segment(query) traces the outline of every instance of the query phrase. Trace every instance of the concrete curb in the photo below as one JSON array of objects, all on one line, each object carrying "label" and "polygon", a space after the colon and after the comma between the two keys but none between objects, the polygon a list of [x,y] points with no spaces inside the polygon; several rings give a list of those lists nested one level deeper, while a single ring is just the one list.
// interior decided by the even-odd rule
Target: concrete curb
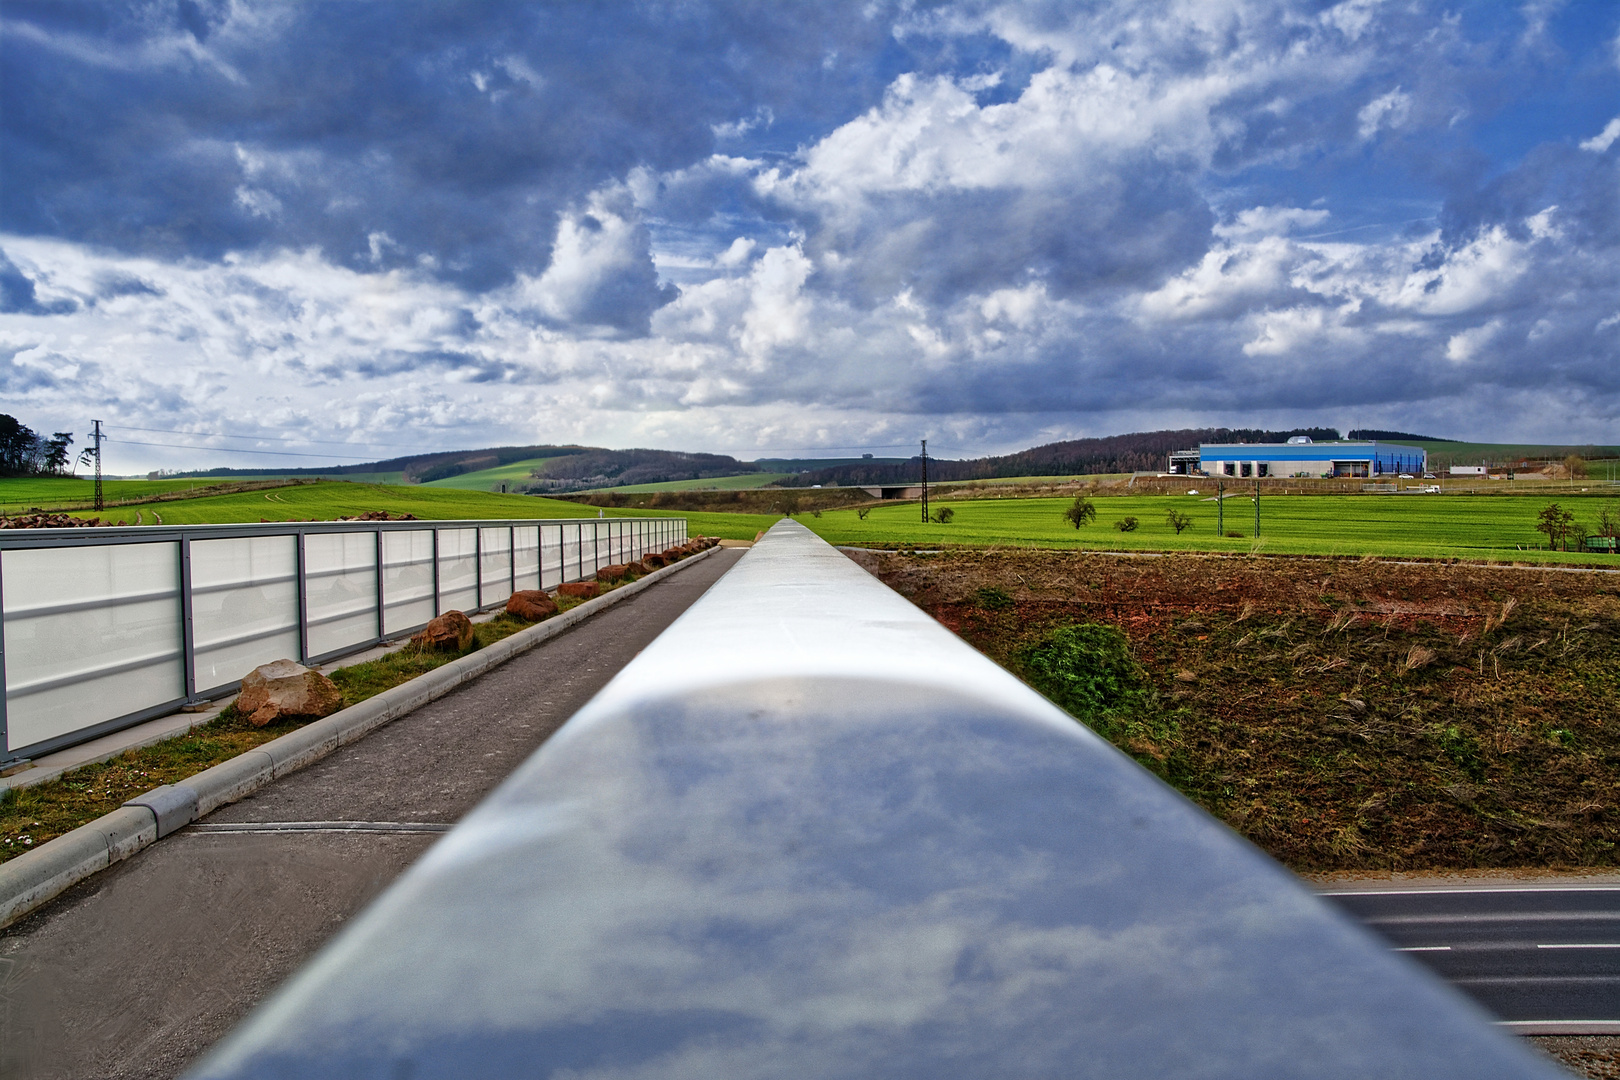
[{"label": "concrete curb", "polygon": [[71,886],[136,853],[189,823],[315,761],[434,700],[670,575],[721,550],[718,545],[656,571],[423,675],[194,775],[175,785],[164,785],[91,822],[0,865],[0,929],[35,910]]}]

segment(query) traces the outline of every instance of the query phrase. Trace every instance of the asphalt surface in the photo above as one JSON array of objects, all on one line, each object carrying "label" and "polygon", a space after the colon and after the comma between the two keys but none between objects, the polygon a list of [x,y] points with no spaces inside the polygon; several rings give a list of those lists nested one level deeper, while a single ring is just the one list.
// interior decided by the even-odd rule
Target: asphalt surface
[{"label": "asphalt surface", "polygon": [[740,558],[742,551],[725,550],[620,603],[441,699],[186,829],[82,884],[0,934],[0,1078],[144,1079],[174,1077],[292,972],[508,774]]},{"label": "asphalt surface", "polygon": [[1574,1029],[1595,1022],[1620,1032],[1620,886],[1544,886],[1323,892],[1407,955],[1431,968],[1502,1020],[1536,1030]]}]

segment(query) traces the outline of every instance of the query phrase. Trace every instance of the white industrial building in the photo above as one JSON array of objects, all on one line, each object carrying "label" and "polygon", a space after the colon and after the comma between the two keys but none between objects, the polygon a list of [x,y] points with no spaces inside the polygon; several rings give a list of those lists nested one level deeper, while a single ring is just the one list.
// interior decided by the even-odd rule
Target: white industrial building
[{"label": "white industrial building", "polygon": [[1269,477],[1370,477],[1407,474],[1422,477],[1428,464],[1425,449],[1407,444],[1373,441],[1315,442],[1302,435],[1281,443],[1200,444],[1198,451],[1178,451],[1169,455],[1168,470],[1174,474],[1242,478]]}]

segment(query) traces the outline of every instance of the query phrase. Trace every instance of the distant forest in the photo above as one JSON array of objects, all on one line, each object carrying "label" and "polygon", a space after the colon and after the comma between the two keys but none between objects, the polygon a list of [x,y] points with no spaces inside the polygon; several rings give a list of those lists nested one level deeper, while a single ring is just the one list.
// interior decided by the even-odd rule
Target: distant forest
[{"label": "distant forest", "polygon": [[34,431],[10,415],[0,414],[0,477],[67,475],[71,461],[69,447],[74,441],[73,434],[66,432],[55,432],[48,438]]},{"label": "distant forest", "polygon": [[[1006,455],[964,460],[931,459],[928,463],[929,481],[948,482],[1026,476],[1094,474],[1163,470],[1169,452],[1196,448],[1200,442],[1280,442],[1294,436],[1306,436],[1322,442],[1341,438],[1337,428],[1297,428],[1279,432],[1256,429],[1207,428],[1168,430],[1057,442]],[[915,482],[920,478],[921,458],[914,458],[901,465],[861,463],[807,472],[791,481],[783,481],[783,486],[890,484]]]},{"label": "distant forest", "polygon": [[547,465],[542,476],[519,484],[516,490],[537,493],[558,492],[685,480],[710,479],[760,472],[759,466],[724,455],[640,449],[625,450],[587,450]]}]

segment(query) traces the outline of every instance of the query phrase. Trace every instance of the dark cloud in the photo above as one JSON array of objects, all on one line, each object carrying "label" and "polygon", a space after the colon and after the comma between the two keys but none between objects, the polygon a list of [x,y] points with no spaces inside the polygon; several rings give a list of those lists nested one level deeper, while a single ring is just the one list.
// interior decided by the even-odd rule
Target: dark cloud
[{"label": "dark cloud", "polygon": [[[712,127],[765,107],[792,118],[783,128],[818,132],[859,107],[881,76],[870,60],[893,46],[886,19],[864,17],[859,2],[792,9],[729,4],[559,5],[314,4],[236,10],[188,1],[173,6],[84,5],[72,19],[50,6],[14,6],[7,15],[39,32],[5,36],[5,184],[0,227],[15,233],[56,236],[172,258],[276,246],[319,245],[329,257],[358,270],[418,264],[477,291],[547,267],[560,213],[637,165],[667,170],[700,159],[716,145]],[[663,300],[642,274],[618,290],[632,309]],[[827,70],[827,56],[844,57],[860,74]],[[636,310],[618,323],[645,322]]]},{"label": "dark cloud", "polygon": [[12,313],[34,315],[63,314],[77,310],[78,306],[74,301],[64,299],[42,304],[37,298],[35,283],[14,264],[4,251],[0,249],[0,313]]}]

